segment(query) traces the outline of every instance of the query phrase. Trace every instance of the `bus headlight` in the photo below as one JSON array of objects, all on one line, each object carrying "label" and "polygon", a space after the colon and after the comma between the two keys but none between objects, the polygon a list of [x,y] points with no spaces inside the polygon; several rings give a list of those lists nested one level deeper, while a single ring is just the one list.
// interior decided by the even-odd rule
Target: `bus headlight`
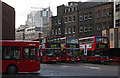
[{"label": "bus headlight", "polygon": [[69,58],[66,59],[69,60]]}]

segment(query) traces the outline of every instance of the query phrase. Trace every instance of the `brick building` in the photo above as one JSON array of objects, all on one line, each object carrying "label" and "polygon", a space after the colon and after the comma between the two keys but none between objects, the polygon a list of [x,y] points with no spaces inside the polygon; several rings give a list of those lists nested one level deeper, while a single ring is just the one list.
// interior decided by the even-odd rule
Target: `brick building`
[{"label": "brick building", "polygon": [[2,40],[15,40],[15,9],[9,5],[3,2],[2,3]]},{"label": "brick building", "polygon": [[[54,16],[50,19],[52,19],[51,27],[52,25],[52,35],[59,35],[56,33],[61,32],[60,36],[72,36],[81,37],[94,36],[98,36],[102,35],[102,30],[112,28],[114,27],[113,14],[113,2],[82,2],[84,3],[80,2],[68,2],[68,6],[62,5],[57,7],[57,16]],[[60,24],[59,23],[59,18],[61,19]]]}]

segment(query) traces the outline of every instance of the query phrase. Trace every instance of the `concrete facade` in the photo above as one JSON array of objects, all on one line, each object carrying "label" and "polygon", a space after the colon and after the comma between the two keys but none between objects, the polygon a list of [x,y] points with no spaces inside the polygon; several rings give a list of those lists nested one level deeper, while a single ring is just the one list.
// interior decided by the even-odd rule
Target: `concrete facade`
[{"label": "concrete facade", "polygon": [[26,28],[24,32],[25,38],[25,40],[33,40],[41,37],[43,33],[40,31],[40,27],[28,27],[30,28]]}]

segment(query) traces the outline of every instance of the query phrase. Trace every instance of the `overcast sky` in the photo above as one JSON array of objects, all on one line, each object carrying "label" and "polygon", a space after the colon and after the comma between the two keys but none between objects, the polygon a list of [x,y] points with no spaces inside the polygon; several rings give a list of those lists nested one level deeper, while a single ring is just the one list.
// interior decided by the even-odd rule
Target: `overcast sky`
[{"label": "overcast sky", "polygon": [[[16,19],[15,23],[16,22],[15,26],[16,24],[16,28],[17,28],[21,25],[25,25],[25,21],[27,20],[27,14],[29,14],[32,9],[30,8],[32,7],[36,7],[45,8],[50,6],[50,7],[52,11],[54,16],[57,14],[57,6],[64,4],[66,5],[68,2],[73,1],[81,1],[79,0],[1,0],[6,3],[14,8],[15,8],[16,16],[15,20]],[[80,0],[83,1],[88,1],[86,0]]]}]

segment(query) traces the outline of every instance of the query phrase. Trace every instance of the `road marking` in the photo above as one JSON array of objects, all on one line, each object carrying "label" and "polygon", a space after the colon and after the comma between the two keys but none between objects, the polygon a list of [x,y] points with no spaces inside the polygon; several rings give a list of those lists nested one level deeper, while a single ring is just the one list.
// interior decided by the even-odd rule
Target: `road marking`
[{"label": "road marking", "polygon": [[99,70],[101,68],[97,67],[96,67],[84,66],[86,68],[94,69]]},{"label": "road marking", "polygon": [[97,67],[90,67],[88,68],[95,69],[99,70],[101,68]]},{"label": "road marking", "polygon": [[70,67],[72,66],[61,66],[63,68]]}]

